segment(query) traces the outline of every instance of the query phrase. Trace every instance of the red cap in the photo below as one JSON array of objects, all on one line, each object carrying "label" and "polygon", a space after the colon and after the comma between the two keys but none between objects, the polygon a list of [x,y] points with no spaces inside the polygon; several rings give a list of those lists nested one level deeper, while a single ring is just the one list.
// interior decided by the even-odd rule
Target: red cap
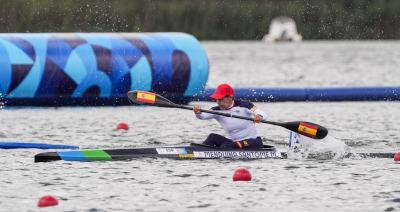
[{"label": "red cap", "polygon": [[214,99],[221,99],[227,96],[234,96],[234,92],[233,88],[230,85],[226,84],[220,84],[215,91],[210,97]]}]

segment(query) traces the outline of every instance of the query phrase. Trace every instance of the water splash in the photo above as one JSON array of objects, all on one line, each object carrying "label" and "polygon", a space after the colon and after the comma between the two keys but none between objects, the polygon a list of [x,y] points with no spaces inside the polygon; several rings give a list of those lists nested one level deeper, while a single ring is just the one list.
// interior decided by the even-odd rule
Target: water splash
[{"label": "water splash", "polygon": [[0,109],[1,109],[5,108],[6,104],[6,100],[3,98],[3,94],[1,92],[0,95]]},{"label": "water splash", "polygon": [[291,132],[289,136],[288,151],[287,150],[288,158],[298,160],[311,159],[324,160],[339,159],[344,157],[349,147],[342,141],[338,139],[329,136],[322,140],[317,140],[302,136],[296,133]]}]

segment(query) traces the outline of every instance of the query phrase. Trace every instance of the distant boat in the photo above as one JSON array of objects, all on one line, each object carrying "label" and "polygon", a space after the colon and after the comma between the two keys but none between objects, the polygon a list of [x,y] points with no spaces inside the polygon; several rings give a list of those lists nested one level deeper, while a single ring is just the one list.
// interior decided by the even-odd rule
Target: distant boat
[{"label": "distant boat", "polygon": [[291,18],[287,17],[277,17],[272,20],[269,29],[269,34],[268,34],[263,37],[263,41],[269,42],[286,41],[292,41],[297,42],[302,40],[302,36],[298,33],[295,21]]}]

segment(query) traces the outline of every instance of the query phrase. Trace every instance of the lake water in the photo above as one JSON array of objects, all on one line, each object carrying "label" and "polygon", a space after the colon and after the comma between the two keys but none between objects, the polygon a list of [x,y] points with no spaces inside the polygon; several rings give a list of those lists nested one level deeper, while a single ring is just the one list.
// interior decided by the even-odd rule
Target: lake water
[{"label": "lake water", "polygon": [[[194,160],[140,159],[129,161],[118,161],[84,163],[72,162],[33,163],[33,156],[44,150],[0,150],[0,173],[0,211],[313,211],[400,211],[400,164],[390,159],[374,159],[334,158],[329,160],[292,158],[285,160]],[[333,41],[313,41],[298,43],[282,43],[273,45],[260,42],[209,42],[202,42],[209,56],[210,66],[209,87],[215,87],[220,83],[229,83],[236,87],[317,87],[350,86],[400,86],[400,42],[396,41]],[[127,148],[149,146],[180,145],[201,141],[211,132],[224,133],[215,121],[204,121],[196,119],[191,111],[151,107],[114,107],[8,108],[0,110],[0,140],[35,141],[47,143],[78,145],[82,148]],[[312,146],[313,151],[350,152],[400,152],[400,119],[399,102],[286,102],[282,103],[255,103],[258,107],[266,112],[272,121],[290,121],[303,120],[317,123],[329,128],[329,136],[322,141],[314,140]],[[267,142],[284,150],[289,132],[283,128],[259,123],[258,130]],[[249,182],[232,182],[233,171],[239,167],[246,167],[252,174],[253,180]],[[36,205],[39,198],[45,195],[53,195],[60,201],[58,206],[40,209]],[[129,123],[130,129],[125,132],[113,130],[119,122]],[[211,102],[197,102],[205,108],[213,106]]]}]

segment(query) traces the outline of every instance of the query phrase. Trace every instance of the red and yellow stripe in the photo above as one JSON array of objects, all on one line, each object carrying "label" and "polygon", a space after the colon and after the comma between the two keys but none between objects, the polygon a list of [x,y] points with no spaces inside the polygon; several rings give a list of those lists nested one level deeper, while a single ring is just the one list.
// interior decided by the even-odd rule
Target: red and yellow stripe
[{"label": "red and yellow stripe", "polygon": [[154,104],[156,99],[156,95],[152,93],[146,92],[144,92],[140,91],[142,92],[137,92],[137,96],[136,99],[138,102],[142,102]]},{"label": "red and yellow stripe", "polygon": [[301,134],[308,135],[314,137],[316,136],[317,132],[317,127],[303,122],[300,122],[298,129],[298,132]]}]

